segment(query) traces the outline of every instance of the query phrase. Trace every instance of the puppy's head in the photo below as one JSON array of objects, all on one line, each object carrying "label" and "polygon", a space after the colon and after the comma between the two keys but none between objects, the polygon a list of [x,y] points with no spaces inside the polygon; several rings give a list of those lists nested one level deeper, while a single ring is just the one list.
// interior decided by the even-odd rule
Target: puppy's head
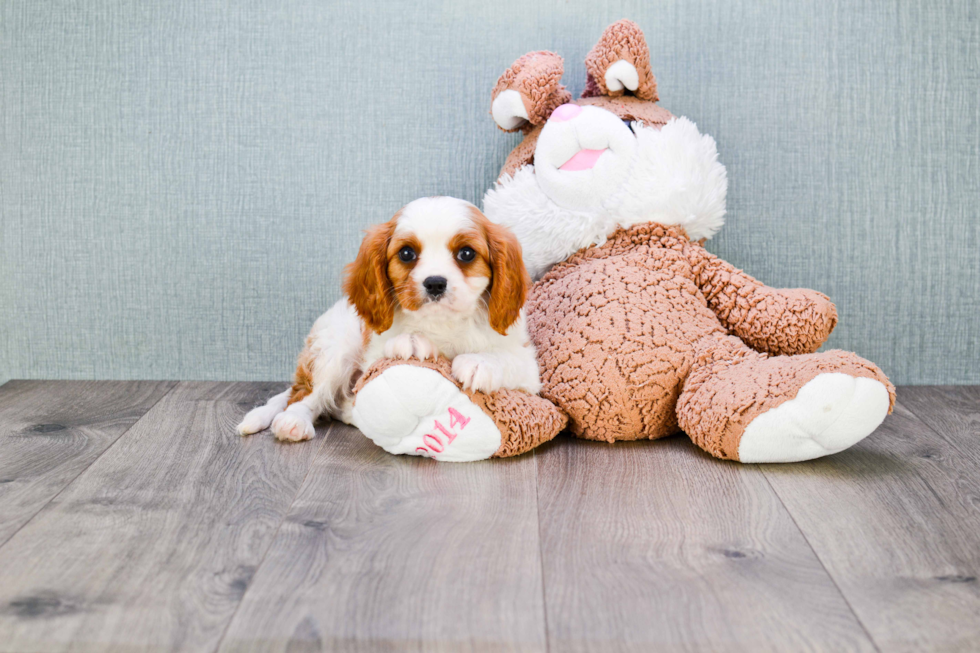
[{"label": "puppy's head", "polygon": [[362,244],[356,260],[347,267],[344,291],[367,326],[380,334],[391,327],[396,309],[412,311],[424,316],[448,318],[465,316],[484,311],[492,328],[502,334],[516,321],[525,300],[530,281],[522,260],[520,245],[510,230],[490,222],[473,204],[450,197],[433,197],[416,200],[404,207],[388,222],[370,229]]}]

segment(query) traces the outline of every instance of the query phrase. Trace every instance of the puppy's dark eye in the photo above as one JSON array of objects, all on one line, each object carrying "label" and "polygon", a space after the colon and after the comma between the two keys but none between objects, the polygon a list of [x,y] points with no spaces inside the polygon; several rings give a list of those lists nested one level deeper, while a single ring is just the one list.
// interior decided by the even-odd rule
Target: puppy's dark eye
[{"label": "puppy's dark eye", "polygon": [[404,263],[408,263],[416,260],[417,256],[416,252],[410,246],[405,246],[399,250],[398,255],[399,259]]},{"label": "puppy's dark eye", "polygon": [[461,248],[456,255],[457,260],[464,263],[473,261],[477,253],[470,247],[466,246]]},{"label": "puppy's dark eye", "polygon": [[629,128],[631,132],[634,132],[633,125],[632,126],[633,121],[628,119],[622,119],[623,123]]}]

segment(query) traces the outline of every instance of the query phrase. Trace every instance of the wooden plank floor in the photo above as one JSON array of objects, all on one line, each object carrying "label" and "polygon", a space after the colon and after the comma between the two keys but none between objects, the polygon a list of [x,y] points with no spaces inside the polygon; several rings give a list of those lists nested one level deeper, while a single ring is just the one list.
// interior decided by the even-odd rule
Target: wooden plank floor
[{"label": "wooden plank floor", "polygon": [[283,386],[257,383],[10,382],[0,388],[0,651],[694,651],[977,651],[980,642],[980,387],[900,387],[898,407],[877,432],[849,451],[810,463],[748,467],[712,459],[681,437],[659,442],[607,445],[562,438],[518,459],[457,465],[385,454],[350,427],[325,423],[311,442],[284,446],[265,433],[242,440],[232,429],[245,410]]}]

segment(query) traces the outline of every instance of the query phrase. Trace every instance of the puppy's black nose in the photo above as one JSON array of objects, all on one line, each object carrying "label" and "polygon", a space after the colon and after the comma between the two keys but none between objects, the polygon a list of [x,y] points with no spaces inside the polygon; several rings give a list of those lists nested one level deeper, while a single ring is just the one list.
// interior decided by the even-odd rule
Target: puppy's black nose
[{"label": "puppy's black nose", "polygon": [[447,287],[447,279],[440,276],[430,276],[425,279],[422,284],[428,294],[433,297],[438,297],[444,293]]}]

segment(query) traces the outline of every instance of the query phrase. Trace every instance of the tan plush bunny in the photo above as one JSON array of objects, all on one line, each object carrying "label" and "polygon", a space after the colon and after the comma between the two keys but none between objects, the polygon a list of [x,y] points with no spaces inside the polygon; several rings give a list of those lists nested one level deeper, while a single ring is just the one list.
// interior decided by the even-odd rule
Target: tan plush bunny
[{"label": "tan plush bunny", "polygon": [[506,456],[521,453],[555,436],[565,425],[575,436],[604,441],[655,439],[682,432],[713,456],[745,462],[792,462],[840,452],[874,431],[894,404],[894,387],[874,364],[844,350],[815,353],[837,323],[836,308],[825,295],[808,289],[771,289],[706,251],[701,244],[724,224],[727,179],[713,140],[685,118],[676,118],[660,106],[643,34],[633,22],[621,21],[609,27],[586,59],[587,80],[583,97],[575,101],[561,84],[563,59],[550,52],[532,52],[518,59],[500,78],[493,91],[491,116],[504,131],[523,131],[524,139],[509,155],[495,187],[487,192],[483,208],[489,219],[513,229],[521,242],[525,263],[536,281],[525,307],[542,374],[544,399],[507,391],[488,396],[461,391],[444,363],[380,362],[359,381],[354,422],[379,445],[400,453],[454,415],[478,416],[431,457],[448,460],[476,459],[465,454],[467,436],[483,443],[471,449]]}]

